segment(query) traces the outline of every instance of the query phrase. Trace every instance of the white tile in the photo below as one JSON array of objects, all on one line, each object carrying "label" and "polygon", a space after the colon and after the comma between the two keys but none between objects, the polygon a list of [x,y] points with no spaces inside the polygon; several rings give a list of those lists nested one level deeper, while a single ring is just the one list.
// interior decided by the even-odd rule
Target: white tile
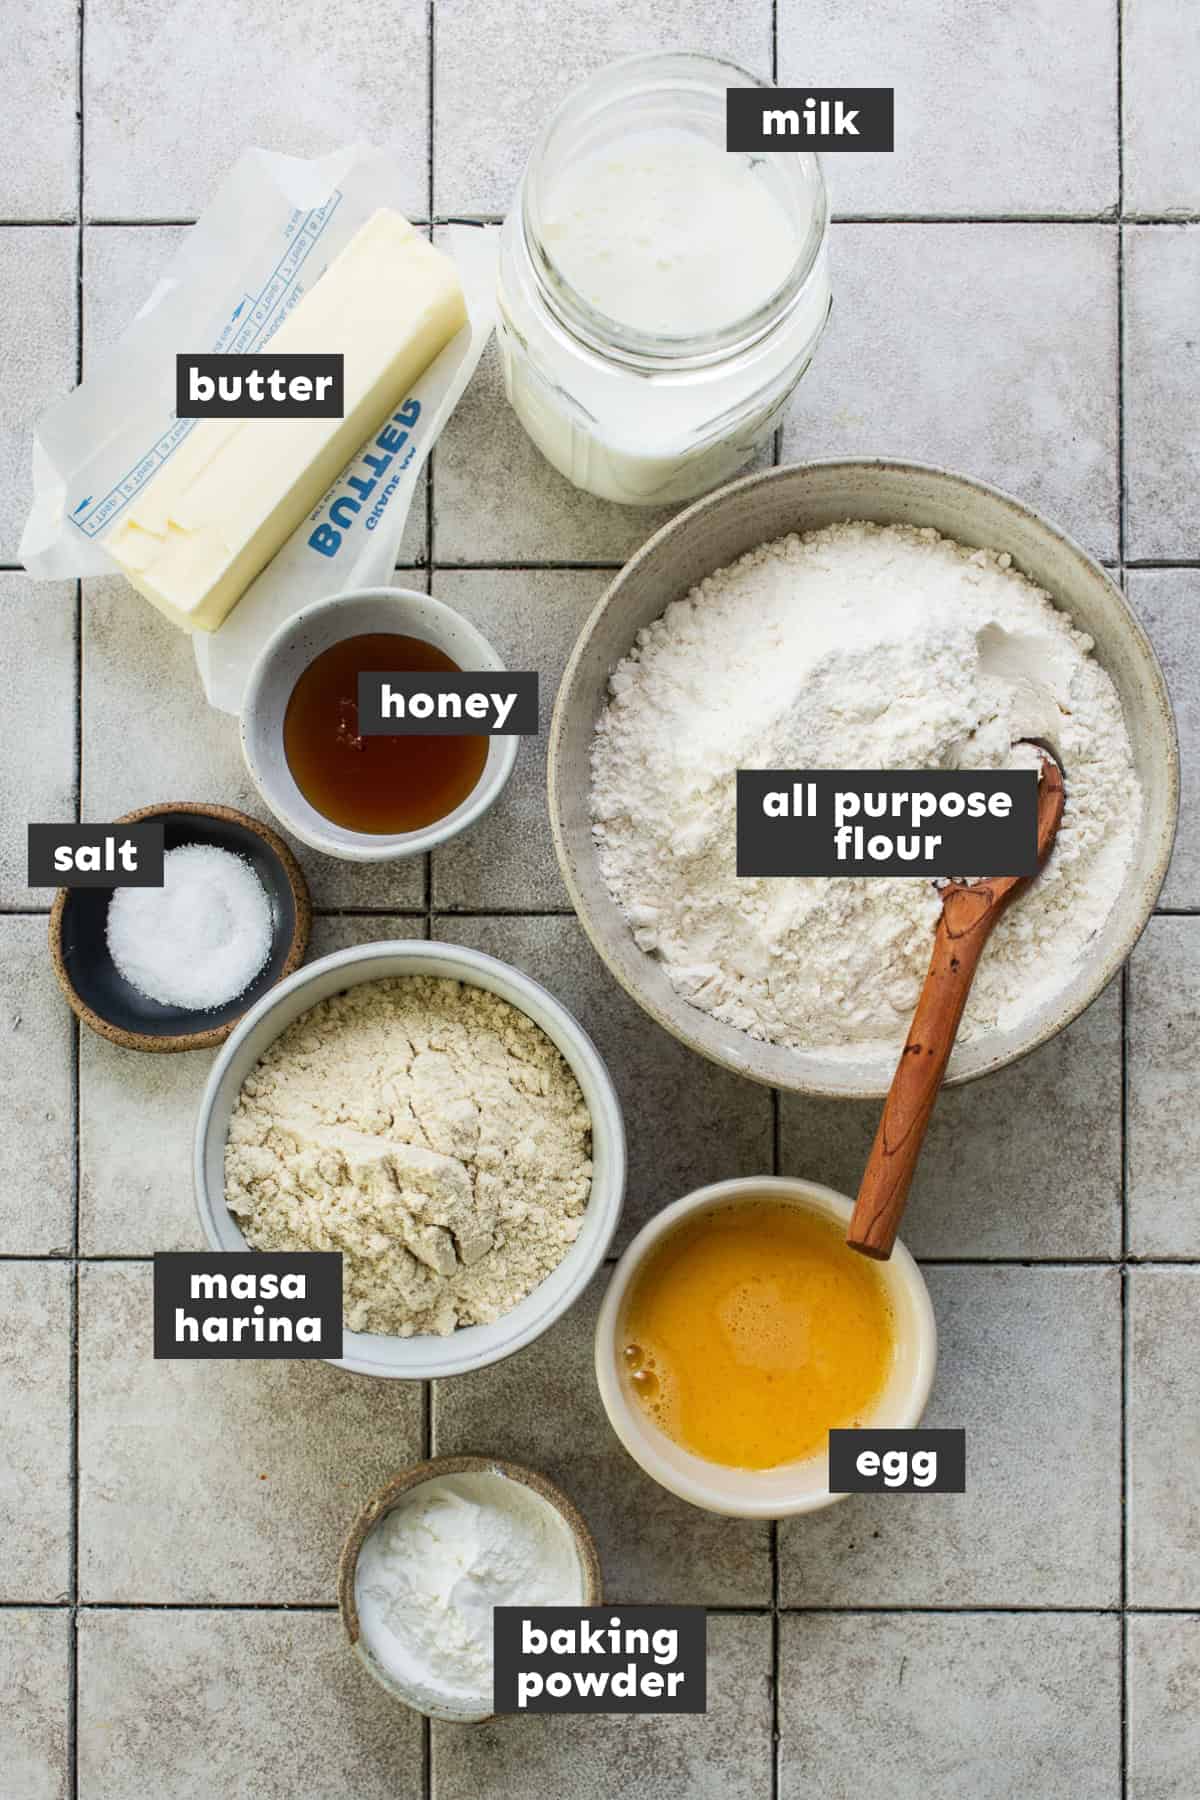
[{"label": "white tile", "polygon": [[[939,1095],[901,1228],[903,1242],[917,1256],[1033,1258],[1115,1257],[1119,1255],[1121,1190],[1121,999],[1119,982],[1113,982],[1081,1018],[1033,1054],[1002,1071]],[[781,1094],[781,1172],[817,1180],[853,1197],[857,1191],[882,1110],[882,1102],[847,1102]],[[1055,1130],[1029,1132],[1048,1092],[1055,1095]]]},{"label": "white tile", "polygon": [[1200,1500],[1194,1475],[1200,1453],[1200,1343],[1195,1329],[1200,1304],[1200,1268],[1134,1268],[1128,1275],[1128,1485],[1127,1498],[1129,1605],[1136,1607],[1197,1608],[1200,1604]]},{"label": "white tile", "polygon": [[0,1089],[4,1094],[4,1128],[0,1135],[0,1253],[8,1255],[69,1254],[72,1241],[73,1122],[72,1081],[73,1020],[53,974],[45,916],[0,918]]},{"label": "white tile", "polygon": [[70,1464],[71,1266],[51,1261],[0,1261],[0,1316],[5,1324],[0,1359],[0,1521],[0,1542],[5,1547],[0,1565],[0,1600],[44,1603],[66,1598],[70,1577],[71,1519]]},{"label": "white tile", "polygon": [[1117,1618],[1040,1615],[900,1615],[790,1616],[781,1621],[779,1800],[858,1800],[875,1782],[893,1800],[1121,1800],[1119,1634]]},{"label": "white tile", "polygon": [[835,210],[863,215],[1094,214],[1115,207],[1118,193],[1117,22],[1114,0],[1024,0],[1020,6],[979,6],[975,0],[938,0],[937,4],[898,6],[891,0],[863,0],[851,8],[832,0],[778,0],[779,83],[809,87],[882,86],[895,89],[895,150],[891,153],[833,153],[824,158]]},{"label": "white tile", "polygon": [[1130,559],[1196,559],[1200,554],[1200,527],[1193,499],[1200,481],[1200,334],[1196,330],[1196,296],[1200,286],[1200,226],[1126,227],[1124,269],[1126,556]]},{"label": "white tile", "polygon": [[100,1611],[81,1614],[79,1633],[79,1795],[87,1800],[197,1800],[202,1794],[233,1800],[418,1800],[422,1793],[422,1730],[419,1716],[391,1699],[364,1671],[345,1642],[338,1617],[332,1612]]},{"label": "white tile", "polygon": [[762,1800],[771,1790],[770,1621],[762,1617],[714,1616],[708,1619],[708,1705],[706,1714],[546,1715],[499,1720],[471,1729],[436,1723],[433,1728],[433,1792],[439,1800],[511,1800],[518,1795],[543,1796],[545,1800],[625,1800]]},{"label": "white tile", "polygon": [[413,217],[427,212],[428,25],[426,0],[398,0],[384,9],[349,9],[321,0],[295,11],[261,3],[240,7],[231,0],[179,0],[166,8],[147,0],[90,0],[85,28],[85,210],[89,219],[194,219],[212,199],[219,183],[243,149],[253,146],[309,159],[360,141],[391,153],[399,168],[396,203]]},{"label": "white tile", "polygon": [[5,739],[10,751],[0,761],[0,903],[25,908],[51,905],[53,890],[28,888],[26,825],[31,822],[75,820],[76,590],[74,581],[37,583],[22,573],[0,571],[0,639],[4,647]]},{"label": "white tile", "polygon": [[[206,706],[190,638],[150,606],[119,576],[90,579],[84,582],[83,817],[107,821],[139,806],[171,801],[227,804],[260,819],[270,817],[242,761],[237,718]],[[317,906],[409,907],[423,905],[425,875],[423,858],[377,865],[348,863],[322,855],[292,842]]]},{"label": "white tile", "polygon": [[1120,1296],[1117,1270],[954,1266],[926,1269],[939,1332],[938,1371],[924,1425],[966,1431],[966,1493],[904,1500],[886,1494],[851,1496],[820,1514],[783,1523],[779,1533],[782,1600],[788,1606],[1113,1606],[1119,1595],[1120,1493]]},{"label": "white tile", "polygon": [[1200,1713],[1194,1701],[1200,1689],[1200,1616],[1189,1614],[1173,1616],[1133,1616],[1128,1620],[1128,1713],[1129,1749],[1128,1800],[1194,1800],[1200,1755]]},{"label": "white tile", "polygon": [[376,1489],[421,1453],[421,1391],[418,1383],[373,1381],[309,1360],[154,1359],[152,1355],[152,1284],[149,1264],[109,1262],[82,1265],[80,1274],[79,1559],[81,1597],[90,1602],[323,1604],[333,1600],[336,1563],[345,1534],[359,1508]]},{"label": "white tile", "polygon": [[1200,917],[1156,917],[1134,950],[1129,969],[1128,1084],[1128,1189],[1130,1250],[1139,1257],[1200,1256],[1200,1182],[1196,1173],[1200,1147],[1200,1125],[1196,1105],[1196,1076],[1200,1063]]},{"label": "white tile", "polygon": [[78,51],[79,11],[74,0],[50,0],[45,4],[22,12],[19,30],[14,19],[5,35],[15,59],[6,76],[3,131],[0,135],[0,217],[6,219],[65,220],[75,218],[78,196]]},{"label": "white tile", "polygon": [[488,637],[510,669],[538,671],[541,733],[537,739],[522,739],[513,773],[501,798],[475,827],[433,852],[433,897],[435,908],[502,909],[565,908],[570,906],[553,847],[546,798],[546,745],[560,676],[572,646],[609,578],[602,572],[561,570],[436,572],[432,592],[470,619]]},{"label": "white tile", "polygon": [[32,497],[31,457],[33,428],[39,416],[74,385],[76,374],[76,233],[69,228],[0,227],[0,292],[4,297],[5,318],[4,379],[0,387],[0,562],[16,562],[21,532]]},{"label": "white tile", "polygon": [[662,0],[653,8],[615,7],[606,0],[558,0],[550,13],[535,0],[494,0],[483,13],[476,0],[437,0],[435,80],[435,206],[440,217],[506,214],[534,139],[553,110],[574,88],[615,59],[658,51],[693,50],[735,61],[761,78],[770,74],[772,18],[769,0]]},{"label": "white tile", "polygon": [[69,1761],[69,1639],[72,1626],[70,1615],[64,1610],[0,1609],[0,1763],[9,1794],[22,1800],[69,1800],[71,1789]]},{"label": "white tile", "polygon": [[945,225],[835,225],[831,240],[834,310],[829,328],[792,402],[784,431],[784,459],[882,455],[931,462],[992,482],[1046,514],[1103,559],[1117,551],[1117,308],[1115,230],[1102,225],[987,224]]},{"label": "white tile", "polygon": [[80,1249],[85,1256],[152,1255],[157,1251],[206,1249],[188,1176],[199,1099],[216,1053],[154,1054],[124,1049],[85,1029],[80,1044]]},{"label": "white tile", "polygon": [[1200,57],[1196,15],[1191,0],[1121,0],[1123,81],[1124,203],[1127,212],[1154,215],[1200,210],[1200,122],[1194,100],[1194,84]]},{"label": "white tile", "polygon": [[1126,576],[1127,594],[1147,631],[1163,668],[1173,705],[1180,745],[1180,810],[1173,855],[1158,905],[1173,908],[1200,908],[1200,569],[1129,571]]}]

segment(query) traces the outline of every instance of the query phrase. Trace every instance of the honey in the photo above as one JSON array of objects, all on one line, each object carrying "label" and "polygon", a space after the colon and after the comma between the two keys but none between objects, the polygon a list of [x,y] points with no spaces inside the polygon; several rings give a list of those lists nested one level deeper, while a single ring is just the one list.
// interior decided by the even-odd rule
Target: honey
[{"label": "honey", "polygon": [[644,1263],[627,1300],[621,1337],[623,1380],[662,1430],[681,1447],[712,1463],[761,1470],[825,1453],[828,1430],[866,1424],[886,1385],[896,1356],[894,1319],[882,1276],[875,1264],[847,1248],[840,1224],[803,1206],[763,1196],[700,1212],[666,1235]]},{"label": "honey", "polygon": [[361,672],[458,673],[458,665],[436,646],[415,637],[389,633],[367,633],[345,639],[327,648],[302,672],[289,699],[282,730],[287,766],[302,794],[319,813],[342,828],[367,834],[390,835],[421,829],[446,817],[468,797],[482,774],[490,745],[487,736],[457,733],[442,735],[361,735],[358,730],[358,677]]}]

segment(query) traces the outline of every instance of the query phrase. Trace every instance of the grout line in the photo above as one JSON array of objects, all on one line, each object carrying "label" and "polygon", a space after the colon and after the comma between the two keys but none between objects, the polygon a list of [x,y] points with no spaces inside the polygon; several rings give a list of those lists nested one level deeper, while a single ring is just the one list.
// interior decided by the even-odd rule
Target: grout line
[{"label": "grout line", "polygon": [[[435,70],[436,0],[428,0],[427,21],[428,38],[427,57],[427,147],[427,208],[430,220],[430,242],[434,239],[435,132],[436,75]],[[425,515],[425,545],[426,589],[431,593],[434,583],[434,497],[436,449],[434,444],[426,458]],[[424,1800],[432,1800],[434,1784],[433,1763],[432,1722],[428,1716],[421,1715],[421,1786]],[[431,1380],[422,1384],[422,1438],[424,1459],[431,1457],[435,1431],[435,1385]],[[434,938],[434,864],[432,850],[424,854],[424,936],[428,941]]]},{"label": "grout line", "polygon": [[[864,214],[832,212],[832,224],[902,225],[947,225],[962,226],[978,224],[1114,225],[1119,218],[1116,208],[1104,211],[1080,213],[1027,212],[1005,213],[895,213]],[[105,215],[88,215],[82,221],[85,228],[118,228],[123,229],[188,228],[196,223],[196,218],[159,216],[134,218]],[[444,215],[434,214],[431,207],[425,217],[414,217],[411,222],[423,228],[454,224],[502,225],[506,216],[503,212],[459,211]],[[1121,213],[1125,223],[1151,227],[1184,228],[1200,223],[1200,212],[1183,209],[1172,213]],[[79,219],[1,217],[0,230],[77,228]]]},{"label": "grout line", "polygon": [[[1095,1618],[1119,1617],[1120,1605],[1090,1606],[1019,1604],[935,1604],[901,1603],[873,1605],[845,1604],[780,1605],[779,1617],[912,1615],[919,1616],[1061,1616]],[[68,1600],[49,1601],[17,1598],[0,1600],[0,1611],[79,1612],[116,1612],[139,1611],[209,1613],[253,1613],[338,1615],[337,1603],[311,1602],[123,1601],[102,1600],[80,1601],[76,1610]],[[774,1607],[769,1603],[707,1605],[703,1610],[712,1617],[770,1617]],[[1196,1606],[1129,1606],[1130,1617],[1197,1618]],[[622,1605],[642,1603],[644,1597],[614,1596],[610,1604]]]},{"label": "grout line", "polygon": [[[79,1355],[81,1280],[79,1259],[81,1219],[81,1022],[74,1018],[71,1039],[71,1117],[72,1251],[70,1341],[69,1454],[70,1510],[68,1541],[70,1562],[69,1591],[71,1605],[68,1640],[68,1785],[74,1800],[79,1800],[79,1676],[80,1460],[80,1360]],[[78,137],[76,253],[76,382],[82,382],[84,357],[84,301],[85,89],[85,0],[78,0],[76,77]],[[84,631],[82,581],[74,582],[75,629],[74,794],[76,822],[82,819],[83,737],[83,653]]]}]

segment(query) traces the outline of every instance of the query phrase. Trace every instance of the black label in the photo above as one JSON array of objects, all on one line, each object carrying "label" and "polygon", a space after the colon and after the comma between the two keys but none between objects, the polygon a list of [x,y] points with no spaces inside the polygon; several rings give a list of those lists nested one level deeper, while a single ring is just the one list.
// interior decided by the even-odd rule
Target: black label
[{"label": "black label", "polygon": [[157,1253],[154,1258],[154,1357],[158,1359],[203,1359],[340,1358],[343,1354],[342,1253]]},{"label": "black label", "polygon": [[737,771],[737,874],[751,877],[903,875],[941,877],[1031,876],[1037,872],[1037,771]]},{"label": "black label", "polygon": [[795,151],[856,151],[891,152],[894,148],[894,90],[890,88],[731,88],[727,90],[727,150],[743,152]]},{"label": "black label", "polygon": [[534,672],[484,671],[429,673],[363,671],[358,676],[358,730],[361,735],[536,735],[538,731],[538,674]]},{"label": "black label", "polygon": [[344,354],[180,354],[176,358],[176,410],[178,418],[342,418],[344,414]]},{"label": "black label", "polygon": [[497,1607],[494,1612],[494,1710],[498,1713],[703,1713],[706,1709],[706,1614],[701,1607],[630,1606],[626,1607]]},{"label": "black label", "polygon": [[127,825],[29,823],[27,832],[28,882],[29,887],[162,887],[164,878],[164,825],[161,820]]},{"label": "black label", "polygon": [[830,1493],[961,1493],[965,1491],[965,1431],[960,1429],[904,1430],[838,1429],[829,1431],[828,1476]]}]

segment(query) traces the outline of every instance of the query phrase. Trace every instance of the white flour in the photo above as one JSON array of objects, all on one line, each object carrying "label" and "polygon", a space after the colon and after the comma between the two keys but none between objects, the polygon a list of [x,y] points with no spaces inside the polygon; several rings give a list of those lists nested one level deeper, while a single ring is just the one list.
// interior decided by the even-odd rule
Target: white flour
[{"label": "white flour", "polygon": [[580,1604],[583,1593],[582,1569],[571,1534],[556,1509],[529,1488],[496,1471],[439,1476],[418,1485],[372,1529],[361,1550],[356,1571],[356,1601],[364,1640],[380,1662],[418,1696],[491,1711],[493,1662],[493,1608],[506,1605],[535,1606]]},{"label": "white flour", "polygon": [[672,984],[694,1005],[756,1037],[799,1048],[889,1046],[902,1041],[927,967],[940,905],[933,883],[921,878],[753,879],[735,874],[735,773],[738,768],[989,768],[1037,766],[1036,751],[1011,747],[1017,738],[1038,736],[1053,744],[1065,768],[1067,801],[1056,847],[1037,884],[1001,918],[977,973],[960,1036],[1006,1027],[1065,982],[1112,907],[1133,852],[1143,803],[1119,700],[1110,679],[1091,656],[1092,642],[1001,554],[967,549],[927,529],[847,524],[761,546],[668,607],[615,670],[593,748],[592,825],[603,873],[643,949],[661,959]]},{"label": "white flour", "polygon": [[460,1325],[493,1321],[509,1312],[560,1263],[579,1232],[590,1191],[590,1116],[580,1088],[557,1048],[534,1022],[495,994],[448,979],[413,976],[362,983],[313,1007],[280,1035],[245,1080],[231,1119],[225,1162],[226,1200],[251,1246],[264,1251],[342,1251],[346,1328],[408,1337],[420,1331],[448,1335]]}]

